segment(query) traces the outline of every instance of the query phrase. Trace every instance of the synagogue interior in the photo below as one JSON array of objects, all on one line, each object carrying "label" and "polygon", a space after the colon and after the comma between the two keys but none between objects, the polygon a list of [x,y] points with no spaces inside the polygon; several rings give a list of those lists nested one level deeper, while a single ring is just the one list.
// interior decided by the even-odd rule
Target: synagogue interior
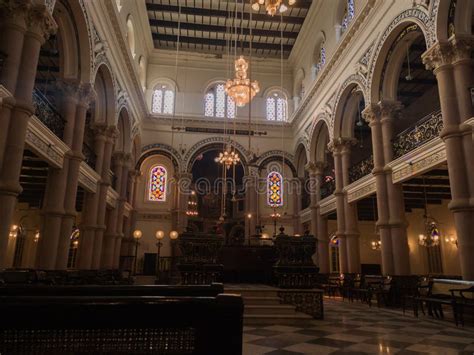
[{"label": "synagogue interior", "polygon": [[0,0],[0,354],[306,354],[373,353],[428,354],[474,354],[474,0]]}]

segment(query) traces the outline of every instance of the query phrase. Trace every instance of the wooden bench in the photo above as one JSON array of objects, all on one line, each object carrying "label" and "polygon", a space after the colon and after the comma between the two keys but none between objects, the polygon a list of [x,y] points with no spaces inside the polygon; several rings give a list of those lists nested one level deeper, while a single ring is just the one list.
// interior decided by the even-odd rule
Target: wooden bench
[{"label": "wooden bench", "polygon": [[[457,314],[455,312],[453,303],[455,299],[455,296],[458,292],[460,290],[469,286],[474,286],[474,283],[460,280],[440,279],[433,279],[424,284],[421,284],[418,288],[418,293],[416,297],[414,297],[414,313],[417,318],[418,316],[418,308],[421,308],[422,312],[424,313],[423,303],[427,306],[428,315],[440,319],[444,319],[443,306],[450,306],[453,310],[453,314]],[[456,296],[457,298],[462,296]]]},{"label": "wooden bench", "polygon": [[450,290],[452,298],[453,311],[456,327],[459,323],[464,327],[464,312],[465,308],[474,309],[474,285],[470,287],[462,289],[454,289]]},{"label": "wooden bench", "polygon": [[40,353],[44,354],[73,353],[182,354],[242,354],[243,304],[241,296],[221,294],[216,297],[98,297],[0,296],[0,353]]},{"label": "wooden bench", "polygon": [[167,285],[107,285],[103,286],[89,285],[75,285],[71,286],[67,285],[56,286],[42,285],[6,285],[0,286],[0,296],[81,296],[85,297],[98,296],[143,296],[186,297],[215,297],[219,294],[225,293],[223,284],[217,283],[209,285],[175,285],[171,286]]}]

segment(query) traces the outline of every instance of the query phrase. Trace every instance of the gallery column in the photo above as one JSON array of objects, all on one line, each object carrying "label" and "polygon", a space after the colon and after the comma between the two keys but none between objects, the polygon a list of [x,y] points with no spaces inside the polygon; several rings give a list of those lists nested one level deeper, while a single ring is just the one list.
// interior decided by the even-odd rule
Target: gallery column
[{"label": "gallery column", "polygon": [[[461,73],[466,74],[470,72],[463,63],[470,58],[471,64],[472,40],[468,42],[452,38],[449,43],[437,43],[422,55],[423,61],[429,69],[433,69],[438,82],[439,96],[444,127],[440,135],[445,143],[452,199],[448,207],[453,214],[456,228],[462,276],[467,280],[474,280],[474,236],[472,232],[474,222],[474,191],[470,191],[473,177],[471,169],[473,156],[472,151],[465,152],[465,148],[472,146],[467,138],[468,133],[463,132],[467,129],[463,123],[466,119],[465,114],[470,111],[465,109],[466,93],[458,92],[469,89],[462,86],[472,81],[472,78],[463,79],[459,77]],[[456,74],[453,67],[457,67]]]},{"label": "gallery column", "polygon": [[383,151],[383,143],[381,123],[381,113],[380,106],[376,104],[371,104],[365,108],[363,112],[364,118],[369,124],[371,131],[373,154],[374,168],[371,173],[375,176],[376,188],[378,220],[376,224],[380,235],[381,243],[381,248],[382,270],[383,274],[388,275],[395,274],[394,262],[392,246],[391,231],[389,221],[389,211],[388,196],[386,180],[384,169],[385,164]]},{"label": "gallery column", "polygon": [[[348,271],[352,273],[360,273],[360,256],[359,237],[358,224],[357,207],[356,203],[350,203],[348,200],[348,196],[347,191],[344,191],[344,206],[345,228],[344,234],[345,234],[347,249],[347,255]],[[343,179],[343,184],[344,190],[350,183],[349,172],[351,164],[350,156],[351,150],[351,146],[356,142],[351,139],[346,139],[341,146],[342,171]]]},{"label": "gallery column", "polygon": [[334,159],[335,175],[335,182],[336,184],[334,193],[336,200],[337,228],[335,234],[339,241],[340,267],[341,273],[349,272],[348,266],[347,247],[347,243],[345,235],[345,207],[343,186],[343,172],[341,151],[345,140],[341,138],[335,138],[329,145],[329,149],[332,150]]},{"label": "gallery column", "polygon": [[329,262],[329,247],[327,219],[326,217],[321,215],[321,209],[319,203],[321,199],[321,188],[324,176],[324,170],[327,165],[323,162],[316,162],[315,165],[316,185],[316,189],[315,193],[317,201],[317,208],[316,212],[317,222],[317,230],[316,235],[318,239],[318,252],[320,272],[323,273],[330,273]]},{"label": "gallery column", "polygon": [[249,244],[250,236],[256,233],[257,218],[259,217],[258,212],[258,193],[259,189],[258,182],[258,169],[254,167],[249,167],[249,172],[244,181],[246,182],[246,214],[250,214],[252,218],[245,218],[245,231],[246,239],[244,243]]},{"label": "gallery column", "polygon": [[74,126],[72,136],[72,143],[71,150],[68,154],[67,158],[69,162],[64,200],[64,214],[62,219],[57,261],[56,266],[57,269],[65,269],[67,266],[70,238],[76,219],[77,212],[76,209],[76,202],[80,171],[80,167],[85,158],[82,152],[84,137],[86,116],[89,105],[94,97],[94,90],[90,84],[81,84],[78,93],[78,99],[75,114]]},{"label": "gallery column", "polygon": [[3,104],[0,113],[0,151],[4,154],[0,156],[0,268],[6,267],[6,257],[8,237],[17,197],[21,191],[19,180],[22,163],[26,132],[29,119],[34,112],[32,104],[32,93],[35,81],[37,65],[41,46],[45,41],[56,29],[55,23],[44,4],[36,4],[22,2],[18,4],[14,1],[3,2],[0,6],[0,22],[1,26],[0,49],[7,57],[4,69],[0,78],[0,83],[8,89],[13,97]]},{"label": "gallery column", "polygon": [[121,185],[116,187],[119,194],[118,205],[118,210],[116,230],[116,236],[115,243],[114,254],[112,262],[112,268],[118,268],[119,264],[121,246],[124,235],[124,222],[125,204],[127,201],[127,187],[129,184],[129,176],[130,162],[131,158],[130,154],[126,154],[124,158],[124,163],[122,168],[122,172]]},{"label": "gallery column", "polygon": [[403,188],[401,184],[394,184],[392,178],[392,169],[387,165],[393,160],[393,147],[392,143],[393,135],[393,122],[399,115],[401,108],[401,103],[397,102],[384,100],[379,103],[381,120],[380,120],[383,144],[384,168],[385,179],[387,187],[387,194],[388,198],[390,234],[392,243],[392,247],[394,267],[394,274],[399,275],[410,275],[410,270],[409,249],[407,231],[407,222],[405,216],[405,210]]}]

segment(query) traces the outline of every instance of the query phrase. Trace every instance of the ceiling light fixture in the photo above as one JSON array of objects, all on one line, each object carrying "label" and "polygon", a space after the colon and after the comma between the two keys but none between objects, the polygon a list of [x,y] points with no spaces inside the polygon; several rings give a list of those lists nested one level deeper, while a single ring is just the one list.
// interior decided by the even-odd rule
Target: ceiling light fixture
[{"label": "ceiling light fixture", "polygon": [[232,98],[235,103],[238,107],[242,107],[249,103],[260,90],[258,81],[251,81],[247,76],[247,72],[249,65],[242,55],[235,62],[235,79],[230,79],[226,82],[225,89],[228,96]]},{"label": "ceiling light fixture", "polygon": [[277,12],[283,13],[289,10],[289,6],[293,6],[296,2],[296,0],[253,0],[252,4],[252,8],[255,12],[260,10],[260,6],[264,6],[266,11],[270,16],[274,16]]}]

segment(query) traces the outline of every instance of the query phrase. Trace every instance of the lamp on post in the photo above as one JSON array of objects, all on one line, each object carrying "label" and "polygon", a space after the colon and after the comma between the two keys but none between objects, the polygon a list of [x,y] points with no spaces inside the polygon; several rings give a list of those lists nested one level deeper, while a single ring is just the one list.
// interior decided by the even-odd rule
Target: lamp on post
[{"label": "lamp on post", "polygon": [[134,254],[135,262],[134,273],[136,276],[137,271],[138,257],[137,259],[138,254],[138,250],[139,240],[142,236],[142,231],[137,229],[133,233],[133,237],[135,240],[135,256]]},{"label": "lamp on post", "polygon": [[160,273],[160,253],[162,245],[163,245],[162,242],[161,242],[164,237],[165,234],[164,233],[162,230],[158,230],[155,234],[155,238],[157,239],[157,249],[156,268],[156,275],[157,279],[159,279]]},{"label": "lamp on post", "polygon": [[251,243],[251,224],[252,214],[250,213],[247,214],[248,224],[248,244],[250,247]]},{"label": "lamp on post", "polygon": [[274,230],[274,234],[272,235],[276,236],[277,234],[277,222],[280,217],[281,217],[280,213],[276,212],[276,208],[274,206],[273,213],[272,212],[271,217],[273,220]]}]

